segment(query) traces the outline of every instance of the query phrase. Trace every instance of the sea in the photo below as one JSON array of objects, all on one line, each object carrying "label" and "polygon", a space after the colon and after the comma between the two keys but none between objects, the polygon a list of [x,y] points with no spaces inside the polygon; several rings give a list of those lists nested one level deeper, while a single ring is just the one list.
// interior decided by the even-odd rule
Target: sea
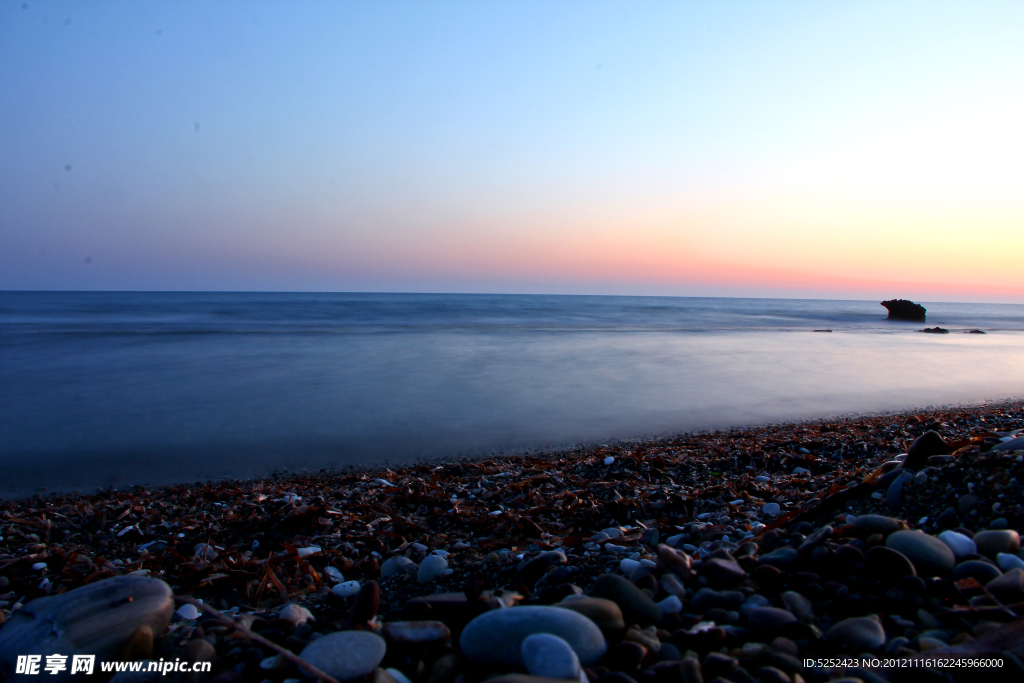
[{"label": "sea", "polygon": [[[18,497],[46,491],[79,491],[266,476],[271,474],[561,450],[580,446],[742,426],[993,401],[1024,396],[1024,305],[926,302],[927,324],[889,321],[878,301],[664,297],[334,293],[0,292],[0,497]],[[924,326],[947,328],[948,334],[922,334]]]}]

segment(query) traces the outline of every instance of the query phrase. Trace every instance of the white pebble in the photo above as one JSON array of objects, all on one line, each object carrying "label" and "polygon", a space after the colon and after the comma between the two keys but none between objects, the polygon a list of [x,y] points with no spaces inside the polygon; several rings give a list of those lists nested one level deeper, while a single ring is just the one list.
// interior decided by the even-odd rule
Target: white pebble
[{"label": "white pebble", "polygon": [[450,555],[448,551],[440,549],[439,549],[432,551],[432,554],[437,555],[442,557],[446,557]]},{"label": "white pebble", "polygon": [[655,561],[644,558],[640,560],[641,564],[650,568],[656,568],[657,564]]},{"label": "white pebble", "polygon": [[770,477],[764,475],[760,475],[755,478],[758,482],[766,483],[770,483],[771,481]]},{"label": "white pebble", "polygon": [[331,591],[334,595],[341,598],[345,598],[353,596],[359,593],[360,589],[360,585],[359,581],[352,580],[339,583],[332,588]]},{"label": "white pebble", "polygon": [[773,503],[767,503],[762,506],[762,512],[766,515],[771,516],[775,516],[779,514],[781,510],[781,506],[777,503],[771,502]]},{"label": "white pebble", "polygon": [[615,553],[627,551],[627,547],[610,543],[606,543],[604,547],[607,552]]},{"label": "white pebble", "polygon": [[798,467],[793,470],[792,475],[810,475],[812,471],[802,467]]},{"label": "white pebble", "polygon": [[319,546],[310,546],[308,547],[298,548],[297,551],[299,557],[305,557],[314,554],[322,552],[322,548]]},{"label": "white pebble", "polygon": [[928,516],[924,516],[926,517],[922,517],[918,522],[919,527],[920,526],[925,524],[928,522],[929,518]]},{"label": "white pebble", "polygon": [[39,571],[43,570],[47,568],[46,562],[39,562],[32,565],[31,568],[34,571]]},{"label": "white pebble", "polygon": [[290,622],[297,627],[309,621],[314,620],[312,613],[307,609],[295,604],[289,604],[282,609],[278,616],[282,619]]},{"label": "white pebble", "polygon": [[184,604],[176,612],[179,618],[183,620],[189,621],[197,619],[199,616],[199,611],[193,604]]},{"label": "white pebble", "polygon": [[444,557],[437,555],[429,555],[420,565],[417,575],[417,580],[422,584],[426,584],[440,577],[452,573],[448,569],[448,564]]},{"label": "white pebble", "polygon": [[735,506],[742,505],[745,501],[742,499],[738,499],[736,500],[731,501],[727,504],[732,505],[737,505]]},{"label": "white pebble", "polygon": [[333,581],[337,583],[344,581],[344,576],[340,570],[333,566],[327,566],[323,572]]},{"label": "white pebble", "polygon": [[615,458],[611,456],[609,456],[605,458],[603,462],[605,466],[611,466],[614,462]]}]

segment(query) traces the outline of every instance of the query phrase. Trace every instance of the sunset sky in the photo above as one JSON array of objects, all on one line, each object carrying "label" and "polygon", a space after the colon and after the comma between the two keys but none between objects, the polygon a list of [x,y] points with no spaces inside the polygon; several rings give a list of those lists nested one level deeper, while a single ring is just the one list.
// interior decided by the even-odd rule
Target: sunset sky
[{"label": "sunset sky", "polygon": [[6,0],[0,8],[0,289],[56,289],[488,292],[759,296],[1024,302],[1024,2],[911,2],[68,2]]}]

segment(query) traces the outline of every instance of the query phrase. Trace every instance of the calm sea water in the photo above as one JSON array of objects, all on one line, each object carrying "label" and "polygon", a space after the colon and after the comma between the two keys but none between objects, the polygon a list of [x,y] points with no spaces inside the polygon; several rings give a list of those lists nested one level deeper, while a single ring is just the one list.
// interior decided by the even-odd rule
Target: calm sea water
[{"label": "calm sea water", "polygon": [[[0,495],[24,495],[44,486],[51,490],[178,482],[267,474],[276,469],[314,469],[543,448],[757,423],[1024,396],[1024,306],[928,303],[928,324],[950,328],[948,336],[921,334],[922,324],[890,322],[879,302],[711,298],[351,294],[175,293],[50,293],[0,292]],[[963,334],[974,327],[986,335]]]}]

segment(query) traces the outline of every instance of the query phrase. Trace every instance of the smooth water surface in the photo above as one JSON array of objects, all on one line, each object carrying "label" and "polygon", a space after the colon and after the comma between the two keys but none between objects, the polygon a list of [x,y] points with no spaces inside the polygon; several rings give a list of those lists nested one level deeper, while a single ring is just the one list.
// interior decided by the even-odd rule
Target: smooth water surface
[{"label": "smooth water surface", "polygon": [[[928,303],[928,325],[951,329],[948,335],[921,334],[921,323],[890,322],[879,302],[707,298],[349,294],[0,292],[0,494],[144,483],[153,484],[266,474],[281,467],[314,469],[541,448],[766,422],[1024,396],[1024,306]],[[964,334],[977,327],[988,334]]]}]

